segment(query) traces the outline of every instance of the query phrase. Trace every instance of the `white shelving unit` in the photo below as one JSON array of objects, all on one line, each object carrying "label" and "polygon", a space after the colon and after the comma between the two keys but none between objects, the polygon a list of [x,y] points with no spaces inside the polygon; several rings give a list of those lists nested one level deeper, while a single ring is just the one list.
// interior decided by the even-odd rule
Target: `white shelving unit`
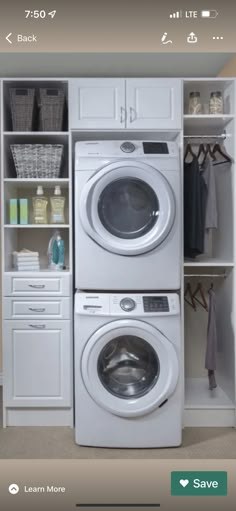
[{"label": "white shelving unit", "polygon": [[[73,293],[72,280],[72,180],[69,150],[68,103],[68,80],[64,79],[49,80],[32,79],[14,80],[2,80],[2,90],[1,173],[2,193],[1,197],[2,237],[2,266],[4,302],[8,305],[8,309],[3,308],[4,319],[3,340],[3,355],[4,373],[9,375],[5,378],[4,393],[4,425],[73,425],[72,362],[72,332],[73,312],[72,297]],[[34,87],[37,91],[39,87],[64,89],[66,100],[63,127],[63,131],[37,131],[36,122],[34,126],[35,131],[16,132],[12,130],[9,94],[9,87],[25,88]],[[34,179],[36,178],[22,179],[17,177],[14,163],[10,148],[11,144],[63,144],[64,148],[59,178]],[[35,224],[33,218],[32,199],[39,184],[43,185],[44,194],[48,199],[52,196],[56,185],[60,185],[65,199],[65,224]],[[65,244],[65,270],[57,272],[48,269],[48,243],[54,231],[59,229]],[[19,272],[12,267],[12,252],[24,248],[39,252],[40,271],[31,271]],[[9,198],[28,198],[29,221],[27,225],[11,225],[9,215]],[[14,310],[22,311],[24,307],[24,315],[15,317]],[[45,313],[39,316],[37,302]],[[44,359],[46,365],[42,368],[38,363]],[[35,313],[31,311],[33,302]],[[50,211],[48,206],[48,221]]]},{"label": "white shelving unit", "polygon": [[[218,229],[213,233],[210,253],[197,257],[193,260],[184,260],[184,273],[183,290],[186,282],[190,282],[193,290],[201,280],[206,293],[213,282],[216,295],[217,305],[217,320],[218,346],[216,380],[218,387],[210,392],[208,385],[207,371],[205,369],[205,356],[208,314],[200,305],[195,312],[185,301],[183,306],[184,317],[183,321],[185,341],[184,345],[185,371],[185,403],[184,426],[236,426],[235,413],[235,369],[236,365],[235,350],[235,239],[235,202],[236,198],[235,177],[235,164],[226,170],[215,166],[218,215]],[[236,156],[235,139],[235,81],[222,79],[201,79],[194,80],[188,79],[183,82],[184,90],[184,136],[199,136],[198,143],[207,141],[200,136],[213,136],[208,142],[214,142],[214,136],[225,134],[224,145],[234,161]],[[224,113],[220,115],[187,115],[189,94],[192,90],[200,92],[201,104],[209,103],[211,91],[221,91],[224,104]],[[188,140],[194,144],[194,139]]]}]

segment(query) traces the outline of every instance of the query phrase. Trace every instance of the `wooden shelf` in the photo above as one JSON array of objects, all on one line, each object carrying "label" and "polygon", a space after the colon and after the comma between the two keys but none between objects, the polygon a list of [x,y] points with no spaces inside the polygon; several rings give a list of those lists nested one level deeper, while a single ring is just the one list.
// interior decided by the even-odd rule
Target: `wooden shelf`
[{"label": "wooden shelf", "polygon": [[211,267],[215,268],[216,267],[234,267],[234,263],[229,261],[225,261],[216,259],[205,259],[207,260],[195,261],[184,261],[184,267],[196,268],[201,267],[207,267],[207,268]]},{"label": "wooden shelf", "polygon": [[69,132],[67,131],[25,131],[27,132],[21,131],[20,132],[14,131],[4,131],[4,136],[15,136],[13,135],[20,136],[32,136],[30,135],[37,136],[64,136],[69,135]]},{"label": "wooden shelf", "polygon": [[32,186],[37,186],[38,184],[42,184],[43,188],[51,188],[55,186],[55,185],[59,185],[62,188],[66,188],[69,186],[69,182],[70,182],[69,178],[23,178],[25,179],[17,178],[4,178],[4,183],[7,184],[11,184],[16,186],[19,188],[26,188],[28,187],[32,188]]},{"label": "wooden shelf", "polygon": [[[217,130],[224,130],[228,123],[234,119],[234,115],[184,115],[184,127],[185,131],[188,130],[193,130],[200,129],[201,133],[199,134],[204,134],[204,131],[212,129]],[[189,133],[185,133],[186,135]]]},{"label": "wooden shelf", "polygon": [[42,277],[44,273],[45,274],[49,277],[49,274],[55,276],[55,274],[60,276],[66,273],[67,274],[71,273],[71,269],[67,268],[63,270],[53,270],[49,268],[41,266],[40,270],[29,270],[25,271],[19,270],[13,268],[9,270],[5,270],[5,273],[10,274],[16,274],[20,276],[27,276],[27,274],[40,274],[40,277]]},{"label": "wooden shelf", "polygon": [[66,229],[70,228],[70,225],[68,224],[28,224],[24,225],[20,224],[13,225],[15,224],[5,224],[4,227],[6,228],[10,228],[15,229],[13,228],[19,229],[17,228],[24,229],[35,229],[33,228],[40,229],[61,229],[66,228]]}]

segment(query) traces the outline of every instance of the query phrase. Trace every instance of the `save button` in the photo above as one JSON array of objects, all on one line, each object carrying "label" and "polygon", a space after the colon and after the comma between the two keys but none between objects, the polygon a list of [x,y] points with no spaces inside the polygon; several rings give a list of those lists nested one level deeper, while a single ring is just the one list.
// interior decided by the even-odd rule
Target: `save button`
[{"label": "save button", "polygon": [[174,496],[227,496],[227,472],[223,471],[173,471],[171,474],[171,495]]}]

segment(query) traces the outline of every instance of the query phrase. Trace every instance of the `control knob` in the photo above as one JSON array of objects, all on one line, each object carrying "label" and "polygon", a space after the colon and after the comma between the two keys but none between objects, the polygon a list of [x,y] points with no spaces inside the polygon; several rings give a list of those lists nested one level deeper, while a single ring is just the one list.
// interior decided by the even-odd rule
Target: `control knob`
[{"label": "control knob", "polygon": [[136,304],[134,300],[130,298],[123,298],[120,302],[120,306],[125,312],[129,312],[135,309]]},{"label": "control knob", "polygon": [[123,143],[122,143],[120,147],[121,150],[126,153],[130,153],[134,152],[135,148],[135,145],[131,142],[127,141]]}]

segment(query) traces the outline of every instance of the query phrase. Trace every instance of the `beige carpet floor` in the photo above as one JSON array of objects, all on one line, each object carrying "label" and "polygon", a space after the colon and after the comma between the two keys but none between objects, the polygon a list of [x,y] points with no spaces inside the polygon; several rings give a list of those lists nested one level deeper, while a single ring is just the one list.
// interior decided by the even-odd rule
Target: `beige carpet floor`
[{"label": "beige carpet floor", "polygon": [[182,446],[178,448],[158,449],[109,449],[88,447],[81,447],[75,444],[74,439],[74,431],[70,428],[60,427],[9,427],[3,430],[0,425],[0,459],[136,459],[236,459],[236,430],[232,428],[186,428],[183,432],[183,442]]}]

